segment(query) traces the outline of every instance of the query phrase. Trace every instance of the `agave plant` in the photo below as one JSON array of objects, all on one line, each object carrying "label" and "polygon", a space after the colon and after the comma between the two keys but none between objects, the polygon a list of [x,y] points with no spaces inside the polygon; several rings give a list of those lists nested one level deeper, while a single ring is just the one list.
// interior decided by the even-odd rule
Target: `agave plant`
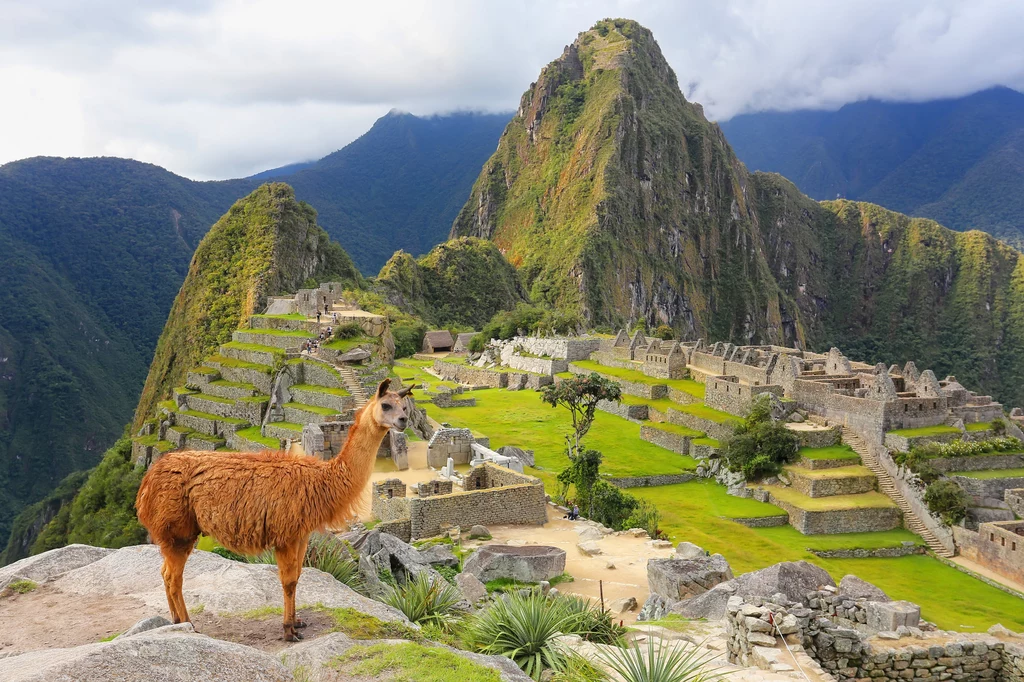
[{"label": "agave plant", "polygon": [[603,647],[597,652],[601,662],[626,682],[707,682],[724,677],[725,673],[714,667],[704,669],[714,656],[712,652],[702,649],[700,645],[684,648],[681,644],[667,642],[655,647],[654,637],[649,637],[645,648],[635,642],[624,648]]},{"label": "agave plant", "polygon": [[451,618],[457,604],[462,598],[460,592],[442,579],[433,580],[427,571],[423,571],[397,587],[388,587],[383,599],[385,603],[403,612],[410,621],[420,624],[440,624]]},{"label": "agave plant", "polygon": [[555,639],[559,634],[574,633],[579,629],[580,613],[568,607],[565,598],[549,599],[537,591],[524,595],[514,593],[508,594],[477,615],[468,628],[467,641],[482,653],[505,656],[513,660],[528,675],[537,681],[545,669],[562,670],[565,658],[555,644]]},{"label": "agave plant", "polygon": [[572,594],[562,594],[554,601],[572,617],[566,624],[565,634],[576,634],[589,641],[604,644],[619,644],[627,630],[615,623],[610,612],[602,610],[586,597]]}]

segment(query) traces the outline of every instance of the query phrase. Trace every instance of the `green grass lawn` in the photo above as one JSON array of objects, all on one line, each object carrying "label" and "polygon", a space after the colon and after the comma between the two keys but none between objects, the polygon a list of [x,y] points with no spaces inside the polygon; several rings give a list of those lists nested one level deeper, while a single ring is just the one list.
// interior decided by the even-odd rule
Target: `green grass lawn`
[{"label": "green grass lawn", "polygon": [[270,449],[276,450],[280,447],[280,443],[278,439],[274,438],[268,438],[261,435],[261,428],[258,426],[254,426],[240,430],[236,432],[238,436],[247,440],[264,446]]},{"label": "green grass lawn", "polygon": [[222,345],[223,348],[227,348],[259,352],[271,353],[275,355],[285,355],[285,349],[271,346],[236,341],[232,341]]},{"label": "green grass lawn", "polygon": [[834,446],[815,448],[804,447],[800,448],[798,453],[801,458],[805,458],[810,460],[843,459],[859,460],[859,455],[855,452],[847,445],[834,445]]},{"label": "green grass lawn", "polygon": [[922,542],[919,537],[903,529],[868,533],[804,536],[790,526],[766,528],[748,528],[723,517],[764,516],[779,513],[778,507],[728,495],[723,487],[708,481],[693,481],[677,485],[630,489],[632,494],[648,499],[656,505],[662,516],[661,527],[674,542],[690,541],[712,552],[725,555],[737,575],[784,561],[807,560],[825,568],[836,581],[848,574],[854,574],[879,586],[893,599],[905,599],[922,605],[922,616],[944,628],[980,633],[998,621],[1012,629],[1024,628],[1024,602],[927,556],[918,555],[891,559],[823,559],[812,554],[808,549],[875,548],[898,546],[903,541]]},{"label": "green grass lawn", "polygon": [[341,397],[345,397],[351,395],[347,389],[327,387],[318,385],[300,384],[293,384],[290,388],[312,392],[329,394]]},{"label": "green grass lawn", "polygon": [[974,471],[950,472],[954,475],[978,479],[1020,478],[1024,477],[1024,468],[1015,468],[1013,469],[999,469]]},{"label": "green grass lawn", "polygon": [[961,431],[951,426],[940,425],[936,426],[894,430],[889,433],[907,438],[923,437],[940,435],[954,433],[958,433]]},{"label": "green grass lawn", "polygon": [[310,319],[299,313],[290,313],[288,314],[255,314],[251,317],[258,318],[293,320],[304,321]]},{"label": "green grass lawn", "polygon": [[332,340],[324,344],[324,348],[346,352],[358,346],[365,344],[376,344],[376,340],[365,336],[358,336],[349,338]]},{"label": "green grass lawn", "polygon": [[973,423],[969,423],[965,425],[966,431],[971,432],[986,431],[992,429],[992,422],[977,422]]},{"label": "green grass lawn", "polygon": [[700,404],[679,405],[673,404],[672,409],[699,417],[721,424],[731,421],[739,421],[738,417],[734,415]]},{"label": "green grass lawn", "polygon": [[792,488],[777,486],[763,486],[781,501],[790,504],[807,511],[822,511],[858,508],[888,508],[896,506],[890,498],[880,492],[871,492],[848,495],[838,495],[816,498],[809,497]]}]

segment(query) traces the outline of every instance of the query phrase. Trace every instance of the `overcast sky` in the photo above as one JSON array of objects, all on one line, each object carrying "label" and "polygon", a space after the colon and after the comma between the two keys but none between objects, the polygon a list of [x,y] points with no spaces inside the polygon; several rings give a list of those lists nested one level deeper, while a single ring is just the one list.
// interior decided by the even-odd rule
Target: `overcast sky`
[{"label": "overcast sky", "polygon": [[542,66],[559,55],[564,46],[601,17],[620,16],[636,19],[653,31],[688,98],[702,103],[709,118],[724,120],[738,113],[762,109],[833,108],[864,98],[919,100],[962,95],[1000,83],[1024,91],[1024,0],[963,0],[916,2],[909,0],[650,0],[477,2],[298,0],[0,0],[0,163],[29,156],[125,156],[156,163],[185,176],[200,179],[236,177],[291,162],[320,157],[347,144],[393,107],[421,115],[459,109],[511,111]]}]

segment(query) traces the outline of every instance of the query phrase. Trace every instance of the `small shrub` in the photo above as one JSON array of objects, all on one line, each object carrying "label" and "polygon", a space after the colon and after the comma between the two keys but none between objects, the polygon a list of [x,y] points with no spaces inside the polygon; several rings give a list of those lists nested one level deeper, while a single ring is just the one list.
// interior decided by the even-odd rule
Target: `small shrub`
[{"label": "small shrub", "polygon": [[991,422],[991,429],[993,433],[997,436],[1004,436],[1006,432],[1006,423],[1001,419],[996,419]]},{"label": "small shrub", "polygon": [[562,670],[565,657],[553,642],[558,635],[570,632],[574,616],[561,607],[558,601],[550,599],[538,593],[523,596],[514,593],[495,602],[488,608],[477,614],[467,628],[466,640],[473,648],[481,653],[504,656],[513,660],[524,672],[535,680],[539,680],[545,669]]},{"label": "small shrub", "polygon": [[564,659],[562,670],[553,674],[550,682],[604,682],[609,679],[606,674],[581,655],[573,652]]},{"label": "small shrub", "polygon": [[763,397],[754,402],[747,417],[735,427],[733,434],[723,442],[721,452],[731,471],[742,471],[749,480],[757,480],[776,475],[782,470],[783,465],[795,461],[798,457],[799,442],[797,436],[782,423],[773,421],[770,415],[770,402]]},{"label": "small shrub", "polygon": [[647,531],[648,535],[652,538],[657,538],[659,534],[660,514],[655,506],[647,500],[641,498],[638,502],[638,506],[632,511],[630,515],[623,523],[624,528],[641,528]]},{"label": "small shrub", "polygon": [[243,555],[237,553],[224,547],[217,545],[210,551],[213,553],[230,560],[242,562],[247,562],[247,558]]},{"label": "small shrub", "polygon": [[928,486],[924,494],[924,500],[930,512],[940,517],[947,526],[955,524],[965,518],[969,499],[962,489],[954,482],[948,479],[941,479]]},{"label": "small shrub", "polygon": [[33,591],[38,588],[38,584],[32,580],[24,579],[21,579],[10,582],[6,588],[18,594],[25,594]]},{"label": "small shrub", "polygon": [[592,504],[591,519],[616,530],[621,530],[625,529],[627,521],[640,504],[636,497],[603,480],[598,480],[592,487]]},{"label": "small shrub", "polygon": [[566,594],[556,598],[560,605],[572,618],[568,626],[567,633],[578,635],[589,641],[601,644],[619,644],[626,630],[615,623],[609,611],[603,611],[589,599],[578,595]]},{"label": "small shrub", "polygon": [[654,333],[655,337],[662,340],[674,340],[674,334],[673,330],[670,326],[662,324],[658,326]]},{"label": "small shrub", "polygon": [[337,340],[353,338],[363,335],[362,327],[356,322],[348,322],[339,325],[333,329],[333,338]]},{"label": "small shrub", "polygon": [[409,620],[417,624],[442,623],[452,616],[456,604],[463,599],[459,591],[443,580],[433,580],[427,571],[423,571],[399,587],[389,587],[383,599],[385,603],[403,612]]},{"label": "small shrub", "polygon": [[437,571],[444,579],[450,583],[454,581],[455,577],[460,573],[459,568],[455,566],[446,566],[443,565],[434,567]]}]

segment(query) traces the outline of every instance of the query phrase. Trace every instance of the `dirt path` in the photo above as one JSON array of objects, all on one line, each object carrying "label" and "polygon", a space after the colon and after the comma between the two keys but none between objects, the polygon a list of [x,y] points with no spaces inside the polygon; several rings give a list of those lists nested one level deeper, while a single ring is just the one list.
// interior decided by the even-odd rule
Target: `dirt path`
[{"label": "dirt path", "polygon": [[997,573],[971,560],[961,556],[951,557],[950,560],[968,570],[1023,594],[1024,594],[1024,585],[1011,579]]}]

